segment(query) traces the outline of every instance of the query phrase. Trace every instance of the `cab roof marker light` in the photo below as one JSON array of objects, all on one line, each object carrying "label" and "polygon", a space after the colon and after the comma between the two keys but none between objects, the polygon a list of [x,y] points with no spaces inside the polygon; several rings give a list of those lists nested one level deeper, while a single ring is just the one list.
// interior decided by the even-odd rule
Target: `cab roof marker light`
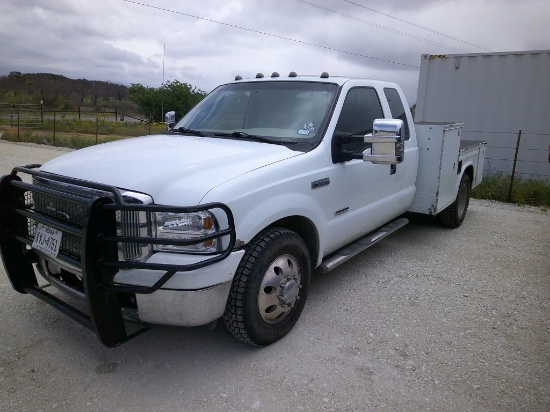
[{"label": "cab roof marker light", "polygon": [[271,76],[272,78],[276,78],[280,77],[279,73],[277,72],[273,72]]},{"label": "cab roof marker light", "polygon": [[323,78],[329,78],[329,74],[327,72],[323,72],[320,77]]},{"label": "cab roof marker light", "polygon": [[262,78],[265,76],[261,73],[257,73],[256,76],[256,78]]},{"label": "cab roof marker light", "polygon": [[293,71],[289,73],[288,77],[294,78],[292,77],[297,77],[297,73]]},{"label": "cab roof marker light", "polygon": [[242,80],[242,76],[238,75],[236,75],[234,80],[237,81],[238,81]]}]

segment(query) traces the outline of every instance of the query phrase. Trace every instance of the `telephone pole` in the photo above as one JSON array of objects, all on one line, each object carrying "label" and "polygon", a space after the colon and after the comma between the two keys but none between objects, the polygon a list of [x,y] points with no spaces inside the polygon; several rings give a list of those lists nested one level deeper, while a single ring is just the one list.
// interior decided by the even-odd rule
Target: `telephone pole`
[{"label": "telephone pole", "polygon": [[163,104],[164,92],[165,72],[165,45],[163,45],[163,56],[162,73],[162,77],[161,96],[161,122],[164,118],[164,111]]}]

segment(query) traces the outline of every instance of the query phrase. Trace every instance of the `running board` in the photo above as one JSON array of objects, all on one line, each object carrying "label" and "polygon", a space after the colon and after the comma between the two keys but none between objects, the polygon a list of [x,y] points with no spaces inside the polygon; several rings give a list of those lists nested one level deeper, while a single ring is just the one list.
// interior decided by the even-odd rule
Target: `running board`
[{"label": "running board", "polygon": [[317,269],[318,272],[322,274],[328,273],[345,262],[394,232],[400,229],[410,222],[405,218],[398,218],[390,223],[346,246],[336,252],[325,259]]}]

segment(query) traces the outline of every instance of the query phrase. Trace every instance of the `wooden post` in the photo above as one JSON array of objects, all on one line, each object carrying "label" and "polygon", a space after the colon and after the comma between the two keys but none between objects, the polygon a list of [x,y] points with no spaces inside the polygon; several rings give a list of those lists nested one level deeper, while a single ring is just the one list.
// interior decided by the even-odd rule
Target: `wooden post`
[{"label": "wooden post", "polygon": [[115,122],[118,121],[118,111],[116,107],[115,110]]},{"label": "wooden post", "polygon": [[81,107],[82,106],[78,105],[78,119],[81,120]]},{"label": "wooden post", "polygon": [[511,202],[513,185],[515,176],[515,172],[518,154],[520,143],[522,132],[522,130],[519,130],[516,147],[514,160],[511,178],[508,196],[508,202]]},{"label": "wooden post", "polygon": [[20,138],[20,118],[19,109],[17,109],[17,142],[19,142]]},{"label": "wooden post", "polygon": [[150,115],[149,119],[148,132],[149,136],[151,133],[151,124],[152,120]]},{"label": "wooden post", "polygon": [[98,142],[98,133],[99,117],[99,113],[96,113],[96,139],[95,143],[97,146]]}]

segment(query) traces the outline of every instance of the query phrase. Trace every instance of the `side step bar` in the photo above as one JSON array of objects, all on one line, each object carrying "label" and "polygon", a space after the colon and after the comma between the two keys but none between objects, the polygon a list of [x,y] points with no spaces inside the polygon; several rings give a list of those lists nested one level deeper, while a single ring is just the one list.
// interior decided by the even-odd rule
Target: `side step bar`
[{"label": "side step bar", "polygon": [[394,232],[400,229],[410,222],[405,218],[398,218],[375,231],[346,246],[327,257],[316,270],[322,274],[328,273],[345,262]]}]

